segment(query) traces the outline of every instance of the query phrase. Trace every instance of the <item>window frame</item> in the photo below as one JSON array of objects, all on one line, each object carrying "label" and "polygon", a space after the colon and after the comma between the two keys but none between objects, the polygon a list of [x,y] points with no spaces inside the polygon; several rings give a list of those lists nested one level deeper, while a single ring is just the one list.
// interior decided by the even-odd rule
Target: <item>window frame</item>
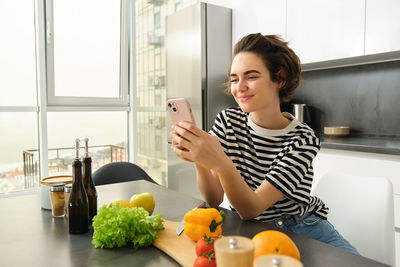
[{"label": "window frame", "polygon": [[108,107],[112,106],[117,107],[129,107],[129,89],[128,79],[129,71],[128,67],[129,61],[129,12],[130,0],[120,0],[121,7],[120,16],[121,23],[120,38],[120,60],[119,93],[119,97],[82,97],[60,96],[55,96],[55,88],[54,55],[54,42],[53,35],[54,31],[53,22],[53,0],[45,0],[45,11],[46,15],[45,22],[46,69],[47,79],[47,99],[46,103],[48,107],[55,106],[63,106],[70,107],[83,106],[88,107],[92,106],[103,107]]}]

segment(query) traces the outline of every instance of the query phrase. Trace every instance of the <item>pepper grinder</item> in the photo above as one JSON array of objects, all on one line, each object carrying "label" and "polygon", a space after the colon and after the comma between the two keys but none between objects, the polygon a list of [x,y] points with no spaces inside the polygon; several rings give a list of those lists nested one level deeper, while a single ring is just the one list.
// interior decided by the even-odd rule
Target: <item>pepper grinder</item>
[{"label": "pepper grinder", "polygon": [[292,257],[286,256],[287,255],[275,254],[267,254],[269,255],[265,255],[257,257],[254,262],[254,267],[303,267],[303,264],[298,260]]},{"label": "pepper grinder", "polygon": [[241,236],[227,236],[219,239],[215,241],[214,247],[216,258],[216,263],[218,267],[253,267],[254,255],[254,244],[249,238]]}]

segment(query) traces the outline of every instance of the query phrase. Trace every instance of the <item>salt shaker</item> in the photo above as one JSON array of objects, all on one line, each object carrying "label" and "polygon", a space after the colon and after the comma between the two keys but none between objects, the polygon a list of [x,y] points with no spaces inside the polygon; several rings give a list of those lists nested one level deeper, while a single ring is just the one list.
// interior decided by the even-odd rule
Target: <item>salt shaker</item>
[{"label": "salt shaker", "polygon": [[64,198],[64,189],[65,183],[52,183],[50,189],[50,196],[52,207],[52,213],[53,217],[64,217],[65,213]]},{"label": "salt shaker", "polygon": [[249,238],[241,236],[227,236],[219,239],[215,241],[214,247],[216,258],[216,263],[218,267],[253,267],[254,255],[254,244]]}]

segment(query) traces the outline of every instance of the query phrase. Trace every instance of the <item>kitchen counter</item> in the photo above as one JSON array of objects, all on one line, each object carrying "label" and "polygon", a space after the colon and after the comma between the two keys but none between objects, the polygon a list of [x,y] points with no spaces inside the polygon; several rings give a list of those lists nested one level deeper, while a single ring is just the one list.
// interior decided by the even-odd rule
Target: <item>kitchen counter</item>
[{"label": "kitchen counter", "polygon": [[321,144],[321,148],[335,149],[362,152],[378,153],[383,154],[400,155],[400,138],[392,137],[361,136],[353,135],[342,137],[332,137],[321,135],[320,138]]},{"label": "kitchen counter", "polygon": [[[0,266],[96,266],[100,267],[111,266],[139,266],[156,267],[179,266],[174,260],[153,246],[147,248],[135,249],[128,245],[122,248],[106,249],[95,249],[91,243],[93,232],[79,235],[69,235],[68,230],[68,224],[66,218],[52,218],[50,210],[41,210],[40,205],[40,194],[4,198],[0,199],[0,239]],[[129,199],[134,193],[149,192],[153,194],[156,202],[154,214],[160,213],[167,220],[180,221],[185,213],[203,201],[192,197],[146,181],[139,181],[97,186],[99,207],[116,199]],[[362,256],[352,254],[346,251],[288,231],[283,231],[291,237],[300,250],[302,263],[308,267],[318,266],[331,267],[344,266],[363,267],[372,266],[376,267],[385,265]],[[251,237],[262,230],[280,230],[269,224],[254,220],[246,221],[241,220],[235,212],[225,210],[226,215],[223,227],[223,235],[239,235]]]}]

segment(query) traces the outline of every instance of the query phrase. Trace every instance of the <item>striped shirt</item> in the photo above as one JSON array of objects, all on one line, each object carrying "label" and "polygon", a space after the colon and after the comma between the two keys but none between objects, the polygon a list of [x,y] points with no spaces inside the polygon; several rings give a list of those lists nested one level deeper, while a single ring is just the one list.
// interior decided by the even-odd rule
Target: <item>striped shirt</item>
[{"label": "striped shirt", "polygon": [[230,157],[246,183],[252,190],[256,190],[265,179],[284,194],[282,198],[254,219],[265,221],[269,221],[279,218],[284,214],[297,215],[303,215],[307,212],[311,212],[320,217],[326,219],[328,212],[328,208],[318,197],[310,195],[313,178],[313,171],[312,162],[320,147],[319,139],[310,127],[300,122],[289,113],[283,113],[291,122],[286,128],[278,130],[270,130],[256,125],[249,117],[248,113],[244,113],[239,107],[225,109],[219,113],[209,134],[217,136],[226,154]]}]

